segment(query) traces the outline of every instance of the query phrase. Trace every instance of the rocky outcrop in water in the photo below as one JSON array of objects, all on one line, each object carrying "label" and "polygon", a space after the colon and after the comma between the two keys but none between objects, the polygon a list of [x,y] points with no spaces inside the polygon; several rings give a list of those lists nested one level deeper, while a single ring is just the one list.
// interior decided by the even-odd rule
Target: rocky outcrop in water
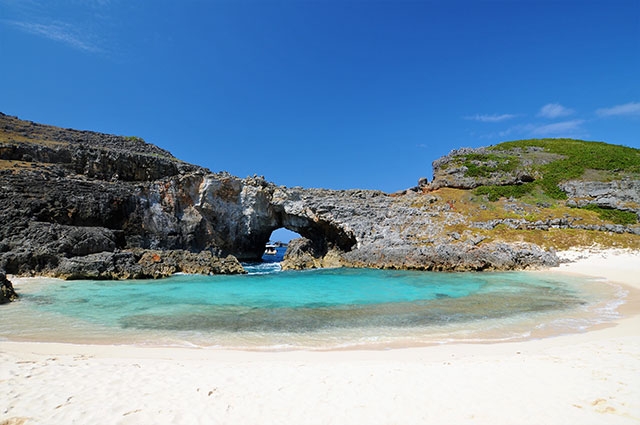
[{"label": "rocky outcrop in water", "polygon": [[220,258],[215,256],[209,251],[194,253],[182,250],[137,250],[114,252],[104,252],[68,258],[62,258],[55,270],[56,277],[67,279],[140,279],[149,278],[156,279],[170,276],[176,273],[199,274],[205,275],[220,274],[239,274],[244,273],[244,269],[234,257]]},{"label": "rocky outcrop in water", "polygon": [[6,274],[0,270],[0,304],[4,304],[16,300],[18,296],[15,291],[11,282],[6,278]]}]

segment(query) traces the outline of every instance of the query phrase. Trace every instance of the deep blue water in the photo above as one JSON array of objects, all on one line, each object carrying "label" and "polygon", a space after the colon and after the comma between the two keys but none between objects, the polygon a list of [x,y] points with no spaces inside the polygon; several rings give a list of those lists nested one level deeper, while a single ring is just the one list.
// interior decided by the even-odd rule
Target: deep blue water
[{"label": "deep blue water", "polygon": [[[24,328],[0,323],[0,338],[21,335],[28,340],[58,333],[61,339],[101,341],[147,342],[234,346],[343,346],[405,340],[415,343],[440,342],[451,339],[498,339],[524,336],[549,323],[577,328],[605,320],[595,310],[603,308],[610,314],[609,304],[615,299],[614,293],[601,293],[602,287],[576,278],[540,273],[443,273],[358,269],[333,269],[278,272],[279,263],[262,263],[248,267],[252,274],[231,276],[178,275],[161,280],[117,281],[66,281],[51,280],[23,288],[21,302],[15,303],[24,319]],[[568,313],[580,316],[580,320],[562,321]],[[589,292],[591,285],[599,290]]]}]

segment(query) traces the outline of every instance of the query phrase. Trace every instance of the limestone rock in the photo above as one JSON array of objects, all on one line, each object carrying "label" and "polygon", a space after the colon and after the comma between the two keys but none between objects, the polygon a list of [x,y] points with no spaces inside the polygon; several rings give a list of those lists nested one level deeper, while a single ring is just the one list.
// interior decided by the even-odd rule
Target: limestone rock
[{"label": "limestone rock", "polygon": [[541,165],[560,158],[559,155],[544,152],[541,148],[531,147],[525,149],[517,148],[506,150],[492,150],[484,147],[480,148],[463,148],[454,150],[433,162],[433,169],[434,177],[429,187],[433,190],[445,187],[464,189],[471,189],[481,186],[504,185],[512,185],[535,181],[539,176],[532,166],[534,164]]},{"label": "limestone rock", "polygon": [[627,179],[606,182],[586,181],[580,181],[574,180],[566,182],[560,184],[560,188],[566,193],[571,203],[576,206],[581,207],[589,204],[593,204],[601,207],[635,212],[640,218],[640,180],[632,180]]},{"label": "limestone rock", "polygon": [[103,252],[68,258],[62,258],[58,267],[48,272],[49,275],[69,280],[80,279],[93,279],[104,280],[127,279],[142,278],[146,277],[143,273],[142,267],[136,263],[133,253],[129,252]]},{"label": "limestone rock", "polygon": [[317,268],[334,268],[343,266],[343,262],[341,256],[342,252],[335,249],[330,249],[325,245],[306,238],[299,238],[291,241],[288,246],[285,256],[281,264],[282,270],[299,270]]},{"label": "limestone rock", "polygon": [[220,274],[241,274],[245,272],[242,266],[235,257],[231,256],[224,258],[215,257],[210,251],[204,251],[197,253],[193,253],[182,250],[160,251],[149,250],[142,252],[138,263],[142,268],[142,275],[153,278],[166,277],[179,272],[190,274],[201,274],[205,275]]},{"label": "limestone rock", "polygon": [[241,264],[232,255],[225,258],[218,258],[208,251],[193,253],[182,250],[143,250],[139,249],[134,251],[112,252],[105,252],[62,259],[58,267],[49,271],[49,275],[69,280],[76,279],[103,279],[108,280],[117,279],[164,278],[176,273],[201,274],[240,274],[245,272]]}]

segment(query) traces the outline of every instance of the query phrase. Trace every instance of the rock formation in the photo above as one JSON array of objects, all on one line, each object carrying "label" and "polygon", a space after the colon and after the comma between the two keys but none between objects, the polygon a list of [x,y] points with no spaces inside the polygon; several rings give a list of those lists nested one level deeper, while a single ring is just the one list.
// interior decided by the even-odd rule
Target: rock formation
[{"label": "rock formation", "polygon": [[454,150],[447,155],[433,162],[433,168],[434,178],[429,186],[434,190],[445,187],[464,189],[472,189],[480,186],[499,185],[513,185],[536,180],[537,174],[532,167],[533,163],[539,165],[551,162],[559,157],[538,147],[532,146],[525,149],[497,150],[490,150],[486,148],[463,148]]},{"label": "rock formation", "polygon": [[18,296],[15,291],[13,287],[11,282],[6,278],[6,274],[0,270],[0,304],[4,304],[13,301],[18,298]]},{"label": "rock formation", "polygon": [[583,207],[590,204],[605,208],[635,212],[640,218],[640,180],[626,180],[605,181],[580,181],[574,180],[561,183],[560,188],[567,194],[570,204],[579,207]]},{"label": "rock formation", "polygon": [[[573,217],[552,217],[559,209],[551,210],[541,203],[531,205],[513,200],[490,203],[468,189],[492,185],[521,185],[544,178],[544,166],[562,157],[535,146],[502,150],[459,150],[434,162],[434,179],[430,184],[423,178],[414,189],[391,195],[379,191],[306,189],[277,186],[258,176],[241,178],[181,162],[167,152],[136,138],[64,129],[37,124],[0,114],[0,233],[0,268],[11,274],[106,279],[166,276],[179,271],[190,273],[242,273],[239,261],[258,261],[273,230],[284,227],[300,234],[305,239],[292,243],[283,264],[284,268],[334,267],[343,266],[440,270],[503,270],[558,264],[550,243],[543,249],[538,239],[521,236],[512,240],[497,236],[497,229],[538,232],[567,228],[612,231],[633,236],[640,233],[638,224],[617,225],[597,220],[592,212]],[[566,181],[560,186],[575,204],[594,202],[601,206],[638,212],[639,177],[587,185],[583,180]]]}]

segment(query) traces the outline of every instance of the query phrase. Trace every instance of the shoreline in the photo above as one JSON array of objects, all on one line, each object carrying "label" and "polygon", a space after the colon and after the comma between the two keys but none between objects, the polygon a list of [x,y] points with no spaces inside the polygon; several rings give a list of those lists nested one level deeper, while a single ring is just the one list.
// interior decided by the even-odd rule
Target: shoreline
[{"label": "shoreline", "polygon": [[627,424],[640,423],[640,251],[565,251],[558,255],[575,261],[547,271],[600,277],[623,285],[629,291],[614,323],[583,332],[514,342],[458,343],[409,348],[312,351],[245,351],[211,348],[153,347],[0,341],[0,400],[0,424],[127,423],[295,423],[308,424],[347,423],[389,424],[396,423],[552,424]]},{"label": "shoreline", "polygon": [[[77,345],[109,345],[148,348],[185,348],[258,352],[313,351],[323,352],[361,350],[388,350],[429,347],[451,344],[495,344],[519,342],[586,332],[615,325],[614,321],[627,306],[625,298],[637,297],[640,301],[640,292],[620,282],[603,283],[600,278],[591,278],[555,269],[537,270],[513,271],[526,280],[528,274],[538,280],[538,273],[549,279],[561,281],[572,281],[573,290],[582,291],[584,295],[607,301],[598,303],[589,303],[586,309],[579,305],[565,310],[558,310],[556,314],[518,319],[507,325],[503,325],[503,319],[497,316],[479,321],[449,325],[444,323],[438,326],[397,328],[396,333],[389,333],[385,327],[342,332],[337,330],[329,334],[310,334],[308,338],[299,338],[296,334],[276,336],[266,333],[265,338],[243,334],[217,335],[213,338],[194,334],[173,335],[162,333],[114,333],[109,326],[94,327],[90,324],[69,322],[60,317],[26,311],[16,310],[12,313],[18,316],[25,313],[22,320],[26,325],[16,324],[0,331],[0,341],[32,343],[57,343]],[[50,279],[52,284],[68,284],[58,279],[31,277],[16,280],[16,287],[24,287],[24,293],[28,294],[33,287],[48,286]],[[21,333],[23,326],[32,331],[26,334]],[[47,324],[40,330],[42,319]]]}]

